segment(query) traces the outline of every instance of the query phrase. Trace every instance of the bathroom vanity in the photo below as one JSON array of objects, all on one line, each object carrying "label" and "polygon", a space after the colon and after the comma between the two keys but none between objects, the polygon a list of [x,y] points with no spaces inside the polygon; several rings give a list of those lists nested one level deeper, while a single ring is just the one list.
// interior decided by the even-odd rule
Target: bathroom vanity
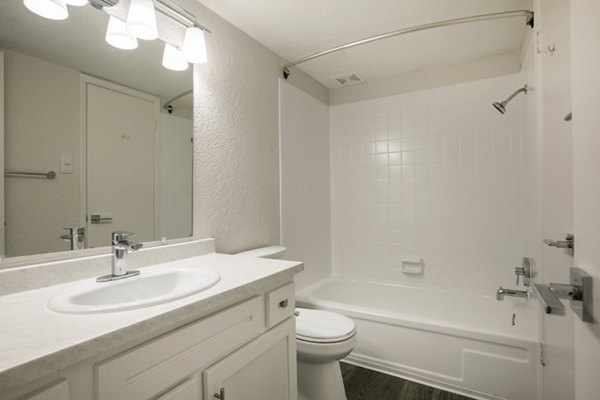
[{"label": "bathroom vanity", "polygon": [[[302,264],[297,262],[248,258],[209,253],[140,268],[141,276],[155,268],[179,268],[193,266],[217,272],[221,279],[213,286],[198,293],[171,302],[118,312],[71,314],[56,313],[47,308],[48,301],[79,282],[71,282],[0,296],[0,307],[3,319],[2,335],[0,367],[0,399],[70,400],[167,399],[171,400],[204,399],[296,399],[296,355],[294,309],[294,274],[302,270]],[[153,250],[149,249],[139,257],[147,257]]]}]

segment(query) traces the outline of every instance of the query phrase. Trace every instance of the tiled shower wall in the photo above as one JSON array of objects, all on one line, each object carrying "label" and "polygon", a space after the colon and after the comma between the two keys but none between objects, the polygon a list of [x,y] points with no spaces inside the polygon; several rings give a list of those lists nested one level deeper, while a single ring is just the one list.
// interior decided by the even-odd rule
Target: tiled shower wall
[{"label": "tiled shower wall", "polygon": [[[502,115],[491,106],[492,102],[502,100],[525,83],[523,75],[519,74],[330,107],[330,129],[332,210],[332,253],[333,273],[382,280],[461,288],[491,294],[500,285],[514,287],[514,268],[527,253],[525,247],[527,224],[537,223],[530,214],[531,197],[534,191],[527,188],[537,162],[527,155],[535,142],[534,122],[525,118],[525,96],[521,95],[510,103],[506,114]],[[413,275],[402,273],[402,258],[416,257],[424,259],[423,275]]]}]

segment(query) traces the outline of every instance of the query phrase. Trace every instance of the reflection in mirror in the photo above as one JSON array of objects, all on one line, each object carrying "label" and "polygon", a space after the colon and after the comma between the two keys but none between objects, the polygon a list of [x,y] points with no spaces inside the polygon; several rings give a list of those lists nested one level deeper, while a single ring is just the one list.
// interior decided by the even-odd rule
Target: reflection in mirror
[{"label": "reflection in mirror", "polygon": [[[0,1],[0,50],[3,54],[4,93],[4,144],[4,204],[5,212],[4,255],[10,257],[110,245],[110,232],[120,230],[135,232],[137,242],[190,236],[192,231],[192,69],[176,72],[165,69],[161,64],[164,42],[139,40],[139,47],[131,51],[116,49],[104,41],[109,15],[88,5],[83,7],[69,7],[69,18],[60,22],[44,19],[30,12],[20,0]],[[56,174],[52,180],[45,176],[50,170]],[[22,175],[23,172],[43,175]]]}]

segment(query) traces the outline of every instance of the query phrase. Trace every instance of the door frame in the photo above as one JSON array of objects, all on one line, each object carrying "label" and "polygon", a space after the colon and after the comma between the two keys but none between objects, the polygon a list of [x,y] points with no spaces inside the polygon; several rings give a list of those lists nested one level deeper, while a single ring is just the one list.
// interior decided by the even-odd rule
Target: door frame
[{"label": "door frame", "polygon": [[[80,225],[87,227],[87,216],[88,212],[87,201],[87,182],[88,178],[87,173],[87,91],[88,85],[92,85],[148,101],[153,103],[154,113],[154,195],[154,234],[156,235],[160,229],[160,122],[160,99],[155,96],[105,80],[85,74],[80,74],[80,133],[79,137],[80,151],[80,160],[79,164],[80,178]],[[87,246],[87,232],[86,234],[86,248]],[[159,240],[159,238],[154,238],[154,240]]]},{"label": "door frame", "polygon": [[5,140],[5,107],[4,84],[4,53],[0,50],[0,259],[5,258],[5,215],[4,194],[5,188],[4,168],[5,159],[4,152]]}]

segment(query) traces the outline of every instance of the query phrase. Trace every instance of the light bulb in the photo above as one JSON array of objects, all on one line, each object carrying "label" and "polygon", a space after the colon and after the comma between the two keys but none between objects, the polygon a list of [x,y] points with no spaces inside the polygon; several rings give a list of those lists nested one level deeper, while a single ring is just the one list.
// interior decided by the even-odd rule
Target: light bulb
[{"label": "light bulb", "polygon": [[88,2],[88,0],[63,0],[67,5],[76,6],[85,6]]},{"label": "light bulb", "polygon": [[68,10],[66,4],[61,0],[23,0],[23,4],[31,11],[36,14],[45,18],[55,20],[65,20],[68,16]]},{"label": "light bulb", "polygon": [[129,33],[126,29],[126,23],[117,18],[113,16],[110,16],[109,20],[106,34],[105,39],[107,43],[114,47],[125,50],[130,50],[134,49],[138,47],[138,42],[136,37]]},{"label": "light bulb", "polygon": [[188,62],[183,58],[182,51],[171,45],[166,42],[165,46],[162,63],[165,68],[176,71],[183,71],[189,68]]},{"label": "light bulb", "polygon": [[206,45],[203,30],[197,27],[189,27],[186,29],[183,46],[183,55],[186,60],[191,63],[198,64],[207,62],[207,56]]},{"label": "light bulb", "polygon": [[131,0],[130,6],[127,19],[127,31],[139,39],[148,40],[155,40],[158,36],[157,23],[153,0]]}]

